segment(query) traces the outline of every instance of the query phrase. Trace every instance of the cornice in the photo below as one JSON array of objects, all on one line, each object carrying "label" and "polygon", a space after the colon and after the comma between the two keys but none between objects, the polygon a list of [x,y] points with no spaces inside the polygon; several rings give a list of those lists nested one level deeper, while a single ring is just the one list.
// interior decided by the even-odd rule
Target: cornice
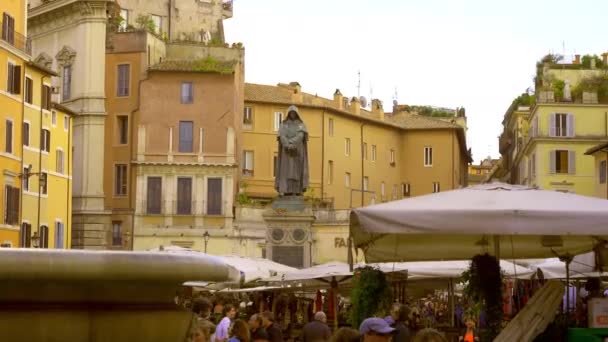
[{"label": "cornice", "polygon": [[30,11],[28,19],[28,29],[30,36],[35,39],[37,35],[44,35],[57,29],[84,22],[107,22],[107,16],[106,12],[109,4],[114,3],[107,0],[90,1],[70,0],[56,0],[37,7]]}]

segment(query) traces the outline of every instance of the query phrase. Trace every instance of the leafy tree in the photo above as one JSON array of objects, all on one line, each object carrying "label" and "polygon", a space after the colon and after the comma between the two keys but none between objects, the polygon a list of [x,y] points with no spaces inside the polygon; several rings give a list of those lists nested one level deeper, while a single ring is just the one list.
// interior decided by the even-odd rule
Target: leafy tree
[{"label": "leafy tree", "polygon": [[136,19],[136,23],[139,29],[142,29],[147,31],[151,33],[156,33],[157,30],[156,25],[152,19],[150,15],[141,15],[140,13]]},{"label": "leafy tree", "polygon": [[351,299],[352,307],[349,322],[353,327],[359,327],[362,321],[367,318],[383,316],[384,312],[386,312],[392,302],[392,292],[388,282],[384,273],[376,268],[367,266],[357,270],[353,280],[353,288],[351,294]]}]

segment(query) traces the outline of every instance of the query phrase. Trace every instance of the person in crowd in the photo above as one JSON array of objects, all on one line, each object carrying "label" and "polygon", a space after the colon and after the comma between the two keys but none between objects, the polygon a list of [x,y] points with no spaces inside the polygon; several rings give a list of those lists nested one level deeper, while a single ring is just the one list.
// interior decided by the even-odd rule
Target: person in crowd
[{"label": "person in crowd", "polygon": [[211,313],[212,303],[208,299],[204,298],[197,298],[193,300],[192,310],[197,316],[197,324],[206,325],[209,329],[209,330],[212,335],[215,331],[216,326],[212,323],[211,318]]},{"label": "person in crowd", "polygon": [[225,305],[223,310],[224,318],[221,320],[216,329],[215,342],[226,342],[229,337],[229,330],[231,322],[234,318],[236,314],[236,310],[234,306],[230,304]]},{"label": "person in crowd", "polygon": [[275,322],[275,318],[273,313],[269,311],[265,311],[262,315],[263,321],[263,326],[268,334],[268,338],[269,342],[283,342],[283,337],[281,329]]},{"label": "person in crowd", "polygon": [[414,338],[413,342],[448,342],[448,341],[444,335],[440,332],[435,329],[430,328],[426,328],[419,331]]},{"label": "person in crowd", "polygon": [[247,324],[244,320],[238,319],[234,321],[233,328],[232,327],[231,338],[227,341],[230,342],[249,342],[251,341],[249,328]]},{"label": "person in crowd", "polygon": [[389,325],[384,319],[380,318],[366,318],[361,324],[359,328],[359,332],[363,337],[362,342],[389,342],[391,339],[395,331],[395,329],[389,326]]},{"label": "person in crowd", "polygon": [[250,317],[249,326],[251,334],[251,342],[266,341],[269,339],[266,331],[263,325],[263,319],[261,314],[255,314]]},{"label": "person in crowd", "polygon": [[479,338],[475,330],[476,324],[475,320],[471,317],[467,317],[465,320],[465,325],[466,327],[462,332],[459,337],[459,341],[468,342],[474,342],[479,341]]},{"label": "person in crowd", "polygon": [[193,328],[193,331],[191,335],[190,341],[195,342],[209,342],[210,340],[210,333],[208,329],[203,326],[197,325]]},{"label": "person in crowd", "polygon": [[[394,342],[411,342],[411,335],[410,331],[408,327],[408,317],[410,313],[407,306],[395,303],[392,307],[390,316],[391,320],[386,319],[390,326],[396,329],[395,334],[393,337]],[[390,323],[392,320],[393,324]]]},{"label": "person in crowd", "polygon": [[327,318],[324,312],[320,311],[314,314],[314,320],[308,323],[303,327],[302,334],[302,342],[324,342],[328,341],[331,337],[331,332],[330,328],[326,325]]},{"label": "person in crowd", "polygon": [[350,328],[346,327],[342,327],[337,330],[332,337],[330,341],[333,342],[360,342],[361,336],[357,330]]}]

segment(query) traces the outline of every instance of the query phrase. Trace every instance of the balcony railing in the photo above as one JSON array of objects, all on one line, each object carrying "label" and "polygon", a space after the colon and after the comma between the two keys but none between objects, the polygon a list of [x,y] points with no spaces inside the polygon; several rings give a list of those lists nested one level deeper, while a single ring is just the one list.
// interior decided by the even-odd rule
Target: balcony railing
[{"label": "balcony railing", "polygon": [[0,20],[1,39],[6,42],[18,49],[30,55],[31,55],[31,42],[28,38],[23,35],[19,33],[14,31],[14,30],[4,26]]}]

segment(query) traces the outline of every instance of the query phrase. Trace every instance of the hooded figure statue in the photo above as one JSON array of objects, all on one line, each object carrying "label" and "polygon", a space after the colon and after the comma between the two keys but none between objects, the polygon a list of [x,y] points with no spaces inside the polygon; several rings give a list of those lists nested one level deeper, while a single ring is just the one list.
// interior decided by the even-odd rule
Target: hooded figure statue
[{"label": "hooded figure statue", "polygon": [[308,187],[309,179],[307,149],[308,133],[306,128],[299,115],[298,108],[293,105],[288,108],[286,119],[281,123],[278,134],[278,155],[275,173],[275,188],[280,196],[289,195],[302,195]]}]

